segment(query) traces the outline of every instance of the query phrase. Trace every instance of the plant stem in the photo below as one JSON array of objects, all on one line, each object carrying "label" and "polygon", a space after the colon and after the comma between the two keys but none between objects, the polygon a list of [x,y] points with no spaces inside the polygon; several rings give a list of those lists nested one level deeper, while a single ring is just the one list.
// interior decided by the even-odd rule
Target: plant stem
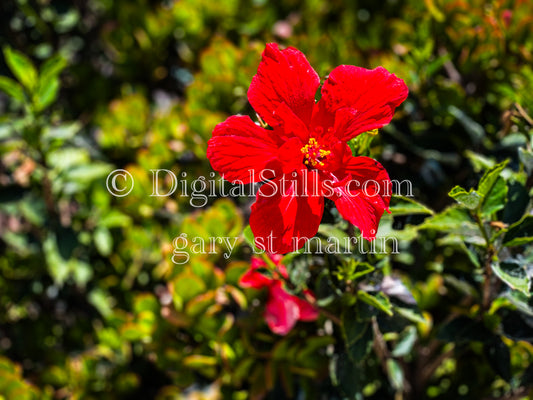
[{"label": "plant stem", "polygon": [[485,239],[487,252],[486,253],[484,267],[485,271],[482,292],[482,310],[485,311],[489,309],[491,304],[492,293],[492,269],[491,265],[493,256],[496,254],[488,234],[484,226],[479,213],[476,213],[474,217],[482,235]]}]

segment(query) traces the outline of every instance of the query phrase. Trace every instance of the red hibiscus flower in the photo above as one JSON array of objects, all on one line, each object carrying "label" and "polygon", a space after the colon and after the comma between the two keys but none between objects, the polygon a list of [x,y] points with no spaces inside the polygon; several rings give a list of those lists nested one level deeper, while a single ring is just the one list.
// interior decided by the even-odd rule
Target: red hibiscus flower
[{"label": "red hibiscus flower", "polygon": [[[280,264],[281,256],[277,255],[269,255],[277,267],[272,278],[268,277],[260,272],[259,270],[263,268],[268,268],[267,264],[261,259],[257,257],[252,257],[251,268],[240,278],[240,285],[243,287],[249,287],[257,289],[267,288],[269,293],[265,311],[265,319],[270,329],[275,333],[281,335],[286,335],[294,326],[298,320],[305,321],[312,321],[317,319],[319,313],[317,309],[307,301],[300,298],[289,293],[284,289],[282,277],[287,279],[288,275],[285,266]],[[303,293],[310,298],[314,299],[314,295],[308,290]]]},{"label": "red hibiscus flower", "polygon": [[295,48],[280,50],[276,44],[267,44],[262,56],[262,60],[248,90],[248,99],[255,111],[272,129],[259,127],[247,116],[236,115],[217,125],[208,144],[207,155],[212,165],[226,180],[242,184],[267,181],[259,190],[251,211],[250,225],[256,239],[256,245],[272,253],[285,253],[299,249],[316,234],[322,217],[325,197],[334,201],[339,212],[347,220],[359,228],[364,238],[374,240],[382,213],[389,206],[391,182],[385,169],[376,161],[367,157],[354,157],[346,142],[364,132],[380,128],[390,122],[396,107],[406,99],[408,90],[404,82],[381,67],[371,70],[343,64],[333,70],[322,87],[320,100],[315,103],[315,96],[321,81],[303,54]]}]

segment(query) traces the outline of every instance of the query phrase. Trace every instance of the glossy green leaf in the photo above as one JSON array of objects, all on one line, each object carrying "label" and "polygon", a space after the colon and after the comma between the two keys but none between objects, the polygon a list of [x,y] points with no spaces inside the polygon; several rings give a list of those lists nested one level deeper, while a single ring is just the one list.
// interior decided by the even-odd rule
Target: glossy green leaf
[{"label": "glossy green leaf", "polygon": [[24,89],[16,82],[9,78],[4,76],[0,76],[0,90],[12,98],[22,103],[27,99],[24,93]]},{"label": "glossy green leaf", "polygon": [[66,67],[68,63],[66,59],[61,55],[58,54],[50,58],[41,66],[39,74],[42,80],[48,80],[52,78],[57,77]]},{"label": "glossy green leaf", "polygon": [[506,161],[500,163],[491,168],[485,172],[481,179],[479,183],[477,192],[484,198],[483,202],[486,202],[486,197],[492,189],[495,184],[500,177],[501,173],[508,163],[507,159]]},{"label": "glossy green leaf", "polygon": [[37,83],[38,76],[37,71],[28,57],[21,53],[7,46],[3,48],[5,60],[10,69],[13,74],[28,90],[33,91]]},{"label": "glossy green leaf", "polygon": [[518,149],[519,157],[521,162],[524,166],[529,175],[533,172],[533,151],[524,148],[520,148]]},{"label": "glossy green leaf", "polygon": [[391,200],[391,204],[389,208],[390,211],[393,216],[407,215],[420,214],[433,214],[433,211],[424,205],[411,198],[407,197],[400,196],[394,195]]},{"label": "glossy green leaf", "polygon": [[34,98],[35,107],[36,111],[41,111],[45,109],[49,106],[56,100],[60,85],[58,79],[54,77],[51,77],[46,79],[40,78],[38,86],[37,91]]},{"label": "glossy green leaf", "polygon": [[393,315],[392,306],[387,296],[380,292],[375,295],[370,294],[366,292],[359,290],[357,293],[357,298],[362,301],[384,312],[391,317]]},{"label": "glossy green leaf", "polygon": [[411,354],[413,348],[417,338],[417,329],[413,326],[408,326],[405,330],[400,336],[400,338],[396,344],[391,354],[395,357],[403,357]]},{"label": "glossy green leaf", "polygon": [[524,267],[518,264],[509,262],[493,262],[491,266],[495,274],[511,288],[522,292],[527,295],[531,294],[530,293],[530,280]]},{"label": "glossy green leaf", "polygon": [[512,225],[506,233],[503,240],[503,244],[508,247],[522,245],[528,243],[533,242],[533,216],[528,216]]},{"label": "glossy green leaf", "polygon": [[472,210],[477,208],[481,200],[481,196],[477,192],[472,189],[468,192],[460,186],[456,186],[447,194],[459,203],[467,208]]},{"label": "glossy green leaf", "polygon": [[403,371],[401,367],[397,361],[389,357],[386,362],[387,371],[391,385],[397,391],[402,391],[405,384],[404,381],[404,376]]},{"label": "glossy green leaf", "polygon": [[341,318],[342,324],[342,331],[346,346],[347,353],[353,362],[359,362],[368,356],[371,350],[373,338],[373,334],[370,321],[365,320],[361,320],[357,312],[355,306],[344,310]]},{"label": "glossy green leaf", "polygon": [[489,216],[495,212],[500,210],[504,208],[508,189],[505,180],[499,176],[492,188],[483,200],[483,205],[481,209],[482,215]]},{"label": "glossy green leaf", "polygon": [[464,228],[471,228],[476,229],[475,225],[472,220],[467,211],[457,206],[453,206],[447,208],[442,212],[426,219],[419,227],[419,229],[431,229],[445,231],[457,231],[464,232]]}]

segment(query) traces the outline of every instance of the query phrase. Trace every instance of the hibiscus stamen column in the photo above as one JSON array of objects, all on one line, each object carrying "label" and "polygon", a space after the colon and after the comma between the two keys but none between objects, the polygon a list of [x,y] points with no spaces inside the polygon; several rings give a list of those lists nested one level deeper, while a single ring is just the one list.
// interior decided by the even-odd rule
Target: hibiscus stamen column
[{"label": "hibiscus stamen column", "polygon": [[313,167],[318,166],[324,166],[323,160],[332,153],[331,151],[323,149],[323,147],[319,144],[315,138],[310,138],[308,144],[307,144],[301,148],[301,152],[304,154],[305,158],[304,164],[309,165],[309,164]]}]

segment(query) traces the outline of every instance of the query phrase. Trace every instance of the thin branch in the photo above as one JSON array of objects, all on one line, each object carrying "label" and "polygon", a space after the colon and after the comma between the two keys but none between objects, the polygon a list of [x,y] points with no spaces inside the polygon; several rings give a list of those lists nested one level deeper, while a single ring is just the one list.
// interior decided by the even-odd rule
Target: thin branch
[{"label": "thin branch", "polygon": [[519,113],[529,124],[533,126],[533,120],[527,113],[519,103],[516,103],[514,104]]}]

